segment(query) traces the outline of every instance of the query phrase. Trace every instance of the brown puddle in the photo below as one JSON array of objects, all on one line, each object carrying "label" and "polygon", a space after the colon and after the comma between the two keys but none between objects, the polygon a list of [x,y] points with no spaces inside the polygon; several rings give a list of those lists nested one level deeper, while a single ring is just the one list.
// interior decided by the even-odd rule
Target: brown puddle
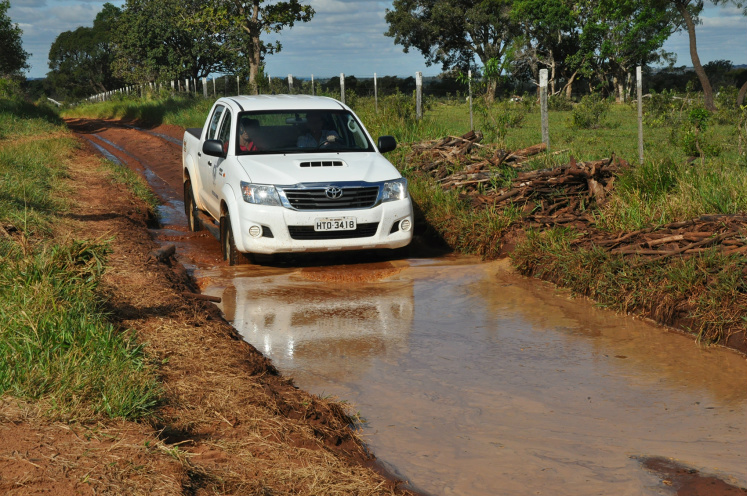
[{"label": "brown puddle", "polygon": [[692,339],[631,318],[593,308],[587,301],[574,299],[548,285],[513,275],[504,262],[481,264],[472,259],[453,257],[449,259],[360,264],[351,267],[255,267],[198,269],[195,275],[208,281],[205,293],[223,297],[222,310],[244,336],[302,388],[348,401],[367,421],[361,433],[383,464],[424,492],[449,495],[538,494],[566,495],[627,494],[676,494],[635,460],[642,455],[671,458],[740,486],[747,487],[747,361],[726,349],[698,347]]}]

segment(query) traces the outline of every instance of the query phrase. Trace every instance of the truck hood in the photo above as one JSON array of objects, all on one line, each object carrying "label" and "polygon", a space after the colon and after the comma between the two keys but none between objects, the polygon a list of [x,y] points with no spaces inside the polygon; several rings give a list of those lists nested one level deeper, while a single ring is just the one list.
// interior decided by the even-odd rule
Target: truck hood
[{"label": "truck hood", "polygon": [[361,181],[376,182],[395,179],[401,176],[394,166],[380,154],[372,152],[349,153],[279,154],[257,155],[237,157],[239,163],[249,177],[251,182],[257,184],[292,185],[301,183]]}]

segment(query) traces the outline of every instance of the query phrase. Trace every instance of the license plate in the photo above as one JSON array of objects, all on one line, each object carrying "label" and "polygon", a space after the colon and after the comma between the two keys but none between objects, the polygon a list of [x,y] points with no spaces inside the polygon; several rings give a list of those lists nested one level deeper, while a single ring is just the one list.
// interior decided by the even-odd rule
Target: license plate
[{"label": "license plate", "polygon": [[332,231],[355,230],[357,226],[356,218],[352,217],[340,217],[338,218],[319,218],[315,219],[315,231]]}]

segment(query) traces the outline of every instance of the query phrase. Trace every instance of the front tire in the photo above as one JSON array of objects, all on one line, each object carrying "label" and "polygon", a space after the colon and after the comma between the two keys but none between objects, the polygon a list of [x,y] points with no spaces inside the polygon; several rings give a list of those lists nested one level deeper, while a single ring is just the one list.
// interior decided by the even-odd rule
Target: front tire
[{"label": "front tire", "polygon": [[235,243],[231,225],[230,215],[227,211],[220,219],[220,238],[222,251],[224,260],[228,261],[230,266],[237,265],[242,265],[248,263],[247,258],[245,255],[237,250]]},{"label": "front tire", "polygon": [[184,207],[189,231],[194,232],[201,230],[201,226],[197,216],[197,209],[191,185],[191,181],[187,180],[184,184]]}]

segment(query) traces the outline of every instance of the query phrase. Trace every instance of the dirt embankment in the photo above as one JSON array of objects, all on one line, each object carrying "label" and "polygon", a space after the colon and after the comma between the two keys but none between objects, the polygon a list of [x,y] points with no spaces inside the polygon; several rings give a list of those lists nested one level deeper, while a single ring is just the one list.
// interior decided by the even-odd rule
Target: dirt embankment
[{"label": "dirt embankment", "polygon": [[[3,447],[0,458],[0,494],[39,494],[48,492],[60,495],[110,494],[412,494],[380,471],[349,425],[350,420],[340,405],[303,392],[281,376],[264,356],[238,336],[213,305],[182,294],[196,291],[184,270],[172,257],[160,262],[152,254],[158,247],[147,230],[150,220],[145,206],[131,196],[124,186],[113,183],[99,165],[99,159],[87,144],[70,164],[69,188],[75,192],[75,206],[61,221],[60,235],[112,238],[112,252],[102,286],[113,321],[122,329],[134,329],[160,372],[164,390],[163,401],[153,421],[140,423],[101,419],[95,423],[66,423],[50,421],[37,406],[7,401],[0,404],[0,437]],[[120,153],[121,158],[137,161],[135,154],[150,152],[166,162],[178,155],[179,145],[148,149],[148,144],[140,143],[133,153]]]}]

